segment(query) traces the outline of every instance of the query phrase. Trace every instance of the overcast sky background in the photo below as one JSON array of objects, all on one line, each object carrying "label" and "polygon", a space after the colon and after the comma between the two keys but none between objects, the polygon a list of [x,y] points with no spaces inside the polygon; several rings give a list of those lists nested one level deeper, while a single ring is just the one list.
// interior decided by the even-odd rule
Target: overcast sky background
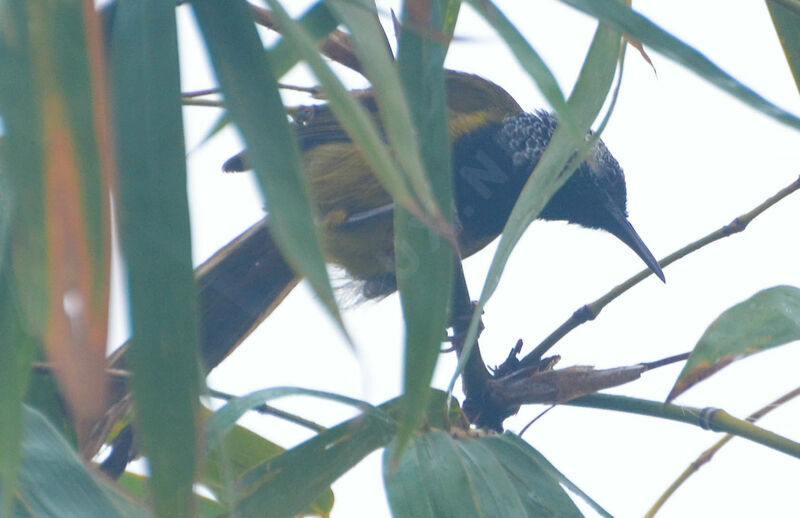
[{"label": "overcast sky background", "polygon": [[[627,173],[630,220],[656,257],[662,257],[753,208],[800,174],[800,135],[745,106],[664,57],[651,52],[657,73],[629,48],[620,97],[603,139]],[[800,196],[796,194],[761,216],[744,233],[707,247],[665,270],[667,285],[652,277],[610,305],[597,320],[571,333],[552,351],[563,356],[559,367],[580,364],[605,368],[649,361],[690,350],[718,313],[765,288],[780,284],[800,286],[798,229]],[[345,319],[358,347],[355,354],[342,340],[305,285],[301,285],[208,380],[211,387],[239,394],[270,386],[292,385],[325,390],[380,403],[400,393],[403,331],[397,296],[346,311]],[[641,516],[688,464],[720,435],[673,422],[596,410],[556,407],[529,429],[523,437],[615,516]],[[486,309],[481,346],[488,364],[499,364],[519,337],[531,348],[575,311],[644,267],[634,253],[610,235],[557,223],[536,222],[531,226],[510,259],[502,282]],[[778,105],[800,114],[798,95],[763,2],[638,1],[635,8],[715,61],[722,68]],[[800,461],[743,440],[734,440],[673,497],[659,516],[789,516],[797,513]],[[251,174],[225,175],[219,171],[224,160],[242,148],[235,131],[229,129],[198,148],[218,110],[186,107],[185,114],[195,261],[200,263],[264,214]],[[678,398],[677,404],[720,407],[741,418],[796,386],[800,352],[796,343],[736,363]],[[575,80],[597,23],[554,0],[497,2],[552,68],[566,94]],[[526,110],[548,107],[501,40],[465,5],[446,63],[449,68],[480,74],[503,86]],[[375,453],[335,484],[334,517],[389,516],[381,479],[380,453]],[[214,86],[189,8],[179,8],[183,90]],[[663,401],[681,368],[676,366],[645,374],[643,379],[609,392]],[[296,398],[277,404],[330,426],[354,414],[353,410],[330,403]],[[254,416],[243,421],[271,439],[288,447],[309,437],[308,432],[276,419]],[[775,411],[759,424],[800,441],[800,401]],[[478,296],[495,247],[491,247],[464,263],[473,298]],[[435,386],[446,387],[455,366],[454,355],[442,355],[436,371]],[[516,432],[544,408],[530,405],[505,424]],[[315,81],[299,67],[283,81],[311,86]],[[343,72],[352,86],[364,86],[359,75]],[[385,15],[399,4],[379,4]],[[291,2],[294,14],[302,13],[301,2]],[[291,102],[308,103],[307,98],[294,96]]]}]

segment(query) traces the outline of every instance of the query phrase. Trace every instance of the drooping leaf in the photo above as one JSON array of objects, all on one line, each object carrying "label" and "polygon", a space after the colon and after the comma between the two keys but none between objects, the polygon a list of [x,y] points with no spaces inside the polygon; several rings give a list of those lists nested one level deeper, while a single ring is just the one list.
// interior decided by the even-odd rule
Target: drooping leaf
[{"label": "drooping leaf", "polygon": [[[443,333],[448,324],[449,309],[451,304],[455,254],[447,241],[408,212],[401,208],[395,211],[394,232],[397,281],[405,324],[404,393],[405,412],[399,423],[395,453],[401,456],[403,446],[420,423],[426,409],[432,375],[439,355]],[[453,198],[451,177],[437,172],[451,170],[449,131],[443,66],[446,48],[442,41],[429,37],[444,30],[438,1],[406,2],[401,17],[398,53],[398,66],[414,124],[423,163],[439,207],[451,207]],[[444,215],[448,225],[453,224],[450,210]]]},{"label": "drooping leaf", "polygon": [[23,434],[23,414],[22,399],[28,384],[31,364],[37,350],[36,343],[31,336],[25,333],[19,302],[14,295],[14,281],[10,271],[0,269],[0,327],[3,337],[0,347],[0,517],[8,516],[12,509],[14,495],[21,459],[21,449]]},{"label": "drooping leaf", "polygon": [[294,46],[295,50],[306,62],[320,83],[331,109],[350,137],[358,146],[373,172],[387,191],[391,194],[394,201],[419,215],[423,212],[406,181],[405,176],[395,162],[378,129],[366,110],[351,94],[318,53],[312,39],[299,28],[296,22],[291,19],[279,3],[272,1],[270,5],[278,22],[282,27],[284,38]]},{"label": "drooping leaf", "polygon": [[[574,158],[587,151],[587,143],[578,144],[572,134],[563,127],[558,127],[521,193],[506,223],[471,321],[465,343],[467,348],[471,348],[477,338],[479,317],[486,303],[495,291],[512,250],[528,226],[538,215],[552,196],[569,178],[571,174],[581,163]],[[621,42],[620,34],[607,26],[599,24],[575,86],[568,102],[569,108],[574,114],[579,134],[586,133],[602,107],[612,84]],[[450,381],[450,388],[454,387],[455,377]]]},{"label": "drooping leaf", "polygon": [[6,78],[2,90],[2,112],[8,128],[9,144],[6,181],[11,204],[10,227],[13,269],[19,289],[17,295],[29,333],[43,341],[81,436],[86,435],[93,422],[103,414],[105,394],[104,363],[107,322],[110,257],[110,219],[108,189],[113,166],[108,143],[108,109],[97,17],[92,7],[78,3],[60,3],[49,9],[41,3],[23,3],[7,9],[8,23],[4,35],[3,59]]},{"label": "drooping leaf", "polygon": [[205,428],[206,451],[210,451],[218,446],[225,434],[235,426],[236,421],[248,411],[270,400],[283,397],[300,395],[333,401],[352,406],[368,414],[374,415],[378,419],[388,422],[390,418],[381,410],[363,401],[327,392],[295,387],[275,387],[261,390],[229,400],[223,407],[216,411],[206,423]]},{"label": "drooping leaf", "polygon": [[132,339],[129,353],[135,402],[138,445],[147,457],[152,480],[150,486],[157,515],[171,518],[193,515],[195,502],[193,490],[196,468],[198,402],[200,382],[198,363],[198,321],[195,301],[196,293],[192,263],[182,116],[181,111],[175,7],[169,2],[146,0],[119,3],[116,9],[110,57],[116,139],[120,170],[119,203],[121,245],[127,266],[131,313]]},{"label": "drooping leaf", "polygon": [[[206,0],[193,3],[194,12],[204,36],[220,86],[223,92],[228,113],[237,124],[248,146],[248,156],[255,168],[270,214],[270,230],[287,261],[294,270],[306,277],[328,311],[346,335],[327,273],[314,220],[307,182],[300,169],[300,154],[293,134],[289,128],[273,68],[262,46],[246,3],[240,0],[232,2],[218,2]],[[279,19],[280,26],[286,28],[284,21]]]},{"label": "drooping leaf", "polygon": [[693,71],[700,77],[764,114],[780,122],[796,129],[800,129],[800,118],[766,100],[760,95],[725,72],[700,52],[661,28],[629,7],[615,0],[563,0],[561,1],[602,21],[634,38],[655,51]]},{"label": "drooping leaf", "polygon": [[411,188],[417,201],[423,209],[426,221],[443,234],[449,230],[449,226],[442,219],[443,210],[432,190],[429,177],[426,173],[408,99],[403,89],[396,88],[402,81],[391,55],[385,34],[379,22],[375,3],[370,0],[326,0],[327,5],[350,31],[353,42],[377,100],[383,129],[387,140],[390,144],[395,159],[401,167],[404,182]]},{"label": "drooping leaf", "polygon": [[667,399],[667,403],[695,384],[707,378],[732,362],[753,354],[800,339],[800,289],[792,286],[776,286],[762,291],[723,312],[708,328],[695,346]]}]

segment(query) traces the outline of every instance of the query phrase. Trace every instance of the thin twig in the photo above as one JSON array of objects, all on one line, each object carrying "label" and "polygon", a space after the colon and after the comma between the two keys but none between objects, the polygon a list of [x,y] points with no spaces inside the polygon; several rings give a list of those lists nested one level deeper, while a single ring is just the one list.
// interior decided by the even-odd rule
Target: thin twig
[{"label": "thin twig", "polygon": [[[694,473],[711,460],[718,450],[735,436],[731,434],[727,434],[716,443],[698,456],[667,489],[647,512],[644,518],[652,518],[683,483]],[[774,409],[800,395],[800,387],[798,387],[755,412],[746,418],[747,421],[753,423]]]},{"label": "thin twig", "polygon": [[521,437],[532,425],[556,406],[555,404],[549,406],[535,417],[531,421],[525,425],[518,435]]},{"label": "thin twig", "polygon": [[[578,309],[573,315],[546,338],[530,353],[521,360],[521,366],[533,365],[562,338],[578,326],[597,317],[606,305],[652,274],[649,269],[645,269],[614,288],[597,300]],[[658,263],[664,268],[682,258],[716,241],[743,231],[752,220],[780,201],[800,188],[800,177],[788,186],[782,189],[752,210],[736,218],[730,223],[667,256]]]},{"label": "thin twig", "polygon": [[219,88],[215,87],[214,88],[210,88],[192,91],[181,93],[182,97],[187,98],[201,97],[207,95],[220,94],[221,92]]},{"label": "thin twig", "polygon": [[675,355],[659,360],[651,362],[645,362],[641,364],[648,370],[652,370],[658,368],[678,362],[687,360],[691,353],[687,352],[681,354]]},{"label": "thin twig", "polygon": [[198,99],[190,97],[185,97],[187,98],[182,99],[182,105],[187,106],[200,106],[207,107],[224,108],[224,102],[220,100],[204,99]]}]

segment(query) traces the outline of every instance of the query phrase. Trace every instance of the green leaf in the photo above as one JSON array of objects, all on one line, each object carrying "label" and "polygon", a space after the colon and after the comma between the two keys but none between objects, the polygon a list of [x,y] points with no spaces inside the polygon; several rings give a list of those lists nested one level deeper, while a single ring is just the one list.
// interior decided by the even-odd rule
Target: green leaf
[{"label": "green leaf", "polygon": [[328,100],[329,106],[353,141],[364,154],[365,160],[369,163],[371,170],[390,194],[395,202],[420,214],[421,210],[415,200],[402,172],[395,163],[392,154],[384,143],[376,125],[366,110],[351,94],[318,53],[312,39],[288,15],[278,2],[271,0],[269,2],[277,21],[281,25],[285,39],[293,45],[295,50],[306,62],[318,80]]},{"label": "green leaf", "polygon": [[[346,334],[327,273],[314,220],[307,182],[300,169],[300,155],[295,138],[289,127],[273,70],[264,51],[245,2],[239,1],[222,3],[206,0],[193,3],[194,12],[204,36],[218,80],[223,91],[228,112],[241,131],[248,147],[248,156],[255,168],[270,214],[270,230],[288,263],[299,273],[308,278],[313,289],[342,330]],[[286,25],[278,17],[281,28]]]},{"label": "green leaf", "polygon": [[800,288],[788,286],[776,286],[762,291],[723,312],[708,328],[695,346],[667,399],[667,403],[695,384],[707,378],[732,362],[755,353],[800,339]]},{"label": "green leaf", "polygon": [[393,515],[397,518],[411,517],[418,518],[448,516],[470,517],[525,516],[572,517],[583,516],[550,471],[542,468],[540,460],[530,452],[535,451],[522,441],[499,436],[482,438],[454,437],[444,432],[435,431],[415,437],[397,469],[393,471],[387,470],[389,463],[388,454],[384,458],[384,478]]},{"label": "green leaf", "polygon": [[[46,297],[46,271],[41,253],[44,249],[44,229],[42,208],[43,189],[42,185],[43,155],[41,136],[42,113],[33,88],[31,51],[28,30],[28,16],[24,3],[0,3],[0,19],[7,21],[0,25],[0,111],[0,121],[3,127],[0,148],[0,205],[0,327],[3,337],[0,347],[0,517],[8,516],[15,510],[13,498],[20,468],[23,419],[21,401],[27,384],[31,358],[36,345],[30,343],[28,323],[23,304],[32,300],[41,303]],[[32,281],[18,294],[16,282]]]},{"label": "green leaf", "polygon": [[378,16],[374,0],[326,0],[327,5],[350,31],[353,43],[357,51],[378,103],[383,129],[393,152],[393,156],[400,165],[404,176],[424,210],[424,214],[439,221],[443,213],[433,192],[423,163],[410,108],[403,89],[397,88],[402,79],[393,61],[385,34],[378,20]]},{"label": "green leaf", "polygon": [[[516,480],[535,486],[546,486],[550,480],[556,481],[580,497],[599,514],[611,518],[610,514],[559,471],[539,452],[515,434],[506,433],[502,435],[489,437],[486,442],[490,444],[494,453],[512,474],[516,476]],[[531,465],[536,465],[539,469],[538,473],[547,478],[539,483],[528,478],[531,472],[538,471]],[[553,492],[554,497],[560,497],[559,492]],[[561,505],[567,506],[566,502],[562,500]]]},{"label": "green leaf", "polygon": [[[426,409],[432,375],[439,356],[443,334],[447,326],[451,302],[455,254],[447,241],[401,207],[395,211],[394,232],[397,281],[405,324],[404,394],[405,411],[399,425],[396,454],[401,455],[404,444],[419,425]],[[419,2],[416,11],[406,4],[401,17],[398,53],[398,66],[414,124],[423,163],[439,207],[452,207],[452,177],[437,172],[452,170],[443,65],[446,49],[443,43],[417,31],[435,33],[443,31],[438,2]],[[450,211],[446,211],[446,221],[450,226],[453,220]],[[421,11],[426,7],[430,10],[426,13]]]},{"label": "green leaf", "polygon": [[66,442],[40,413],[26,406],[24,410],[24,431],[22,449],[22,462],[16,496],[18,509],[25,510],[21,513],[15,512],[15,516],[74,516],[103,518],[149,516],[144,508],[92,473],[82,462]]},{"label": "green leaf", "polygon": [[[339,21],[330,11],[324,1],[320,0],[301,16],[298,23],[306,34],[315,42],[320,42],[327,38],[339,26]],[[291,43],[282,37],[269,51],[269,58],[274,70],[276,78],[280,78],[291,70],[300,60],[300,56],[295,51]]]},{"label": "green leaf", "polygon": [[272,216],[271,229],[289,263],[298,271],[307,277],[329,311],[343,330],[343,326],[328,278],[312,216],[307,183],[300,170],[299,151],[288,125],[271,66],[265,56],[247,8],[242,1],[226,5],[205,1],[194,4],[195,12],[206,39],[220,84],[226,96],[226,103],[230,114],[237,122],[248,145],[250,158],[254,164]]},{"label": "green leaf", "polygon": [[27,386],[30,372],[30,367],[37,349],[35,341],[24,330],[19,302],[14,295],[14,284],[10,270],[0,270],[0,329],[3,335],[3,341],[0,347],[0,517],[6,517],[12,510],[13,498],[21,461],[21,451],[23,431],[23,415],[21,402]]},{"label": "green leaf", "polygon": [[794,8],[790,8],[774,0],[767,0],[766,3],[776,31],[781,43],[786,58],[794,79],[796,87],[800,92],[800,29],[800,6],[796,5]]},{"label": "green leaf", "polygon": [[[148,486],[150,482],[148,477],[130,472],[124,472],[117,482],[118,485],[137,498],[144,500],[148,498]],[[196,495],[197,516],[201,518],[217,518],[225,512],[225,508],[219,503],[210,499]]]},{"label": "green leaf", "polygon": [[270,400],[282,397],[300,395],[314,397],[333,401],[352,406],[379,419],[390,422],[390,418],[381,410],[363,401],[339,395],[326,392],[296,387],[275,387],[261,390],[239,397],[230,400],[209,418],[205,426],[206,450],[210,451],[216,447],[227,432],[233,428],[237,420],[248,411]]},{"label": "green leaf", "polygon": [[[306,389],[275,388],[260,391],[233,400],[214,414],[205,425],[209,448],[218,448],[224,435],[243,412],[270,399],[291,395],[304,395],[323,398],[355,406],[362,410],[364,414],[323,432],[314,438],[260,464],[241,476],[237,493],[246,495],[236,506],[244,515],[269,505],[271,516],[290,516],[301,511],[325,512],[332,504],[332,495],[326,487],[373,450],[386,445],[391,439],[396,429],[395,417],[400,417],[405,409],[402,398],[391,400],[377,408],[353,399]],[[447,406],[448,395],[435,389],[429,398],[424,420],[428,426],[449,427],[454,424],[464,426],[466,422],[457,405]]]},{"label": "green leaf", "polygon": [[[34,335],[44,329],[47,310],[49,275],[47,267],[46,219],[44,173],[45,162],[44,119],[41,86],[34,78],[35,48],[32,41],[30,4],[19,2],[5,2],[0,5],[0,17],[4,22],[0,27],[0,65],[4,72],[0,76],[0,111],[5,129],[1,149],[3,165],[2,174],[3,190],[3,254],[0,258],[0,267],[10,267],[17,284],[21,289],[17,295],[26,329]],[[6,245],[11,253],[6,255]]]},{"label": "green leaf", "polygon": [[[332,14],[322,0],[321,0],[304,13],[298,22],[306,32],[316,41],[324,40],[332,32],[337,28],[339,22]],[[291,46],[285,39],[281,38],[268,52],[270,62],[273,68],[276,78],[280,78],[291,70],[299,62],[299,57]],[[214,123],[199,142],[198,147],[206,143],[230,122],[226,111]]]},{"label": "green leaf", "polygon": [[246,495],[237,505],[237,511],[244,516],[262,516],[265,509],[269,509],[269,515],[276,517],[293,517],[322,494],[331,483],[373,451],[385,445],[392,437],[395,426],[377,414],[369,412],[330,429],[253,469],[241,477],[238,483],[238,492]]},{"label": "green leaf", "polygon": [[[107,112],[99,59],[100,40],[95,17],[85,15],[82,4],[61,2],[48,7],[37,2],[2,6],[4,24],[0,52],[5,78],[0,86],[0,109],[8,134],[8,149],[3,151],[3,220],[0,235],[4,246],[0,262],[11,261],[16,289],[14,298],[27,333],[44,343],[79,432],[86,434],[91,423],[103,414],[105,393],[104,366],[107,330],[110,247],[108,184],[112,166],[107,143],[108,128],[103,125]],[[7,256],[5,246],[10,244],[11,253]]]},{"label": "green leaf", "polygon": [[800,118],[793,114],[776,106],[728,74],[699,52],[625,5],[615,0],[562,0],[563,2],[592,16],[648,46],[668,58],[682,65],[710,83],[764,114],[780,122],[796,129],[800,129]]},{"label": "green leaf", "polygon": [[121,243],[127,265],[133,335],[130,350],[139,444],[148,459],[152,478],[151,489],[157,514],[169,518],[193,515],[194,502],[193,487],[196,469],[197,432],[196,428],[200,380],[198,365],[198,321],[195,302],[196,294],[192,264],[183,132],[181,113],[177,42],[174,5],[168,2],[150,0],[118,3],[110,57],[116,128],[116,146],[120,167],[119,198]]},{"label": "green leaf", "polygon": [[[565,127],[558,127],[554,133],[548,146],[523,189],[507,221],[488,273],[465,340],[466,347],[465,358],[477,338],[479,317],[485,305],[496,289],[511,252],[528,226],[538,215],[549,200],[568,179],[580,163],[591,142],[577,145],[571,133]],[[601,109],[612,84],[621,42],[620,34],[607,26],[599,24],[575,86],[568,102],[569,108],[575,116],[580,133],[585,134]],[[450,383],[450,390],[454,386],[455,376]]]},{"label": "green leaf", "polygon": [[[229,487],[233,480],[240,477],[247,471],[266,461],[284,453],[286,449],[243,427],[238,425],[227,433],[219,446],[208,455],[200,482],[205,484],[217,494],[218,498],[224,498],[228,495]],[[332,509],[334,498],[332,490],[328,488],[302,511],[302,515],[327,515]]]}]

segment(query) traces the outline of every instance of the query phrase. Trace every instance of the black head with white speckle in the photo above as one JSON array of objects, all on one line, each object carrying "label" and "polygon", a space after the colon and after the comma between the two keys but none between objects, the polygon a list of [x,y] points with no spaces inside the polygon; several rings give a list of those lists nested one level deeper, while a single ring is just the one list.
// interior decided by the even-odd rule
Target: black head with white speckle
[{"label": "black head with white speckle", "polygon": [[[495,235],[501,231],[522,188],[544,152],[557,126],[557,120],[547,112],[537,111],[507,118],[501,123],[485,129],[467,138],[462,138],[454,143],[455,173],[467,181],[455,181],[457,207],[462,226],[482,236]],[[658,276],[664,278],[657,262],[627,220],[627,195],[624,173],[619,164],[602,141],[598,141],[587,157],[543,209],[539,217],[546,220],[562,220],[589,228],[601,229],[610,232],[631,247]]]},{"label": "black head with white speckle", "polygon": [[[540,218],[548,220],[563,220],[589,228],[609,229],[616,221],[608,212],[613,211],[627,217],[627,196],[624,174],[619,164],[602,141],[598,141],[587,157],[542,211]],[[527,178],[541,157],[557,126],[557,120],[544,110],[507,119],[496,136],[497,143],[511,155],[515,173]]]}]

